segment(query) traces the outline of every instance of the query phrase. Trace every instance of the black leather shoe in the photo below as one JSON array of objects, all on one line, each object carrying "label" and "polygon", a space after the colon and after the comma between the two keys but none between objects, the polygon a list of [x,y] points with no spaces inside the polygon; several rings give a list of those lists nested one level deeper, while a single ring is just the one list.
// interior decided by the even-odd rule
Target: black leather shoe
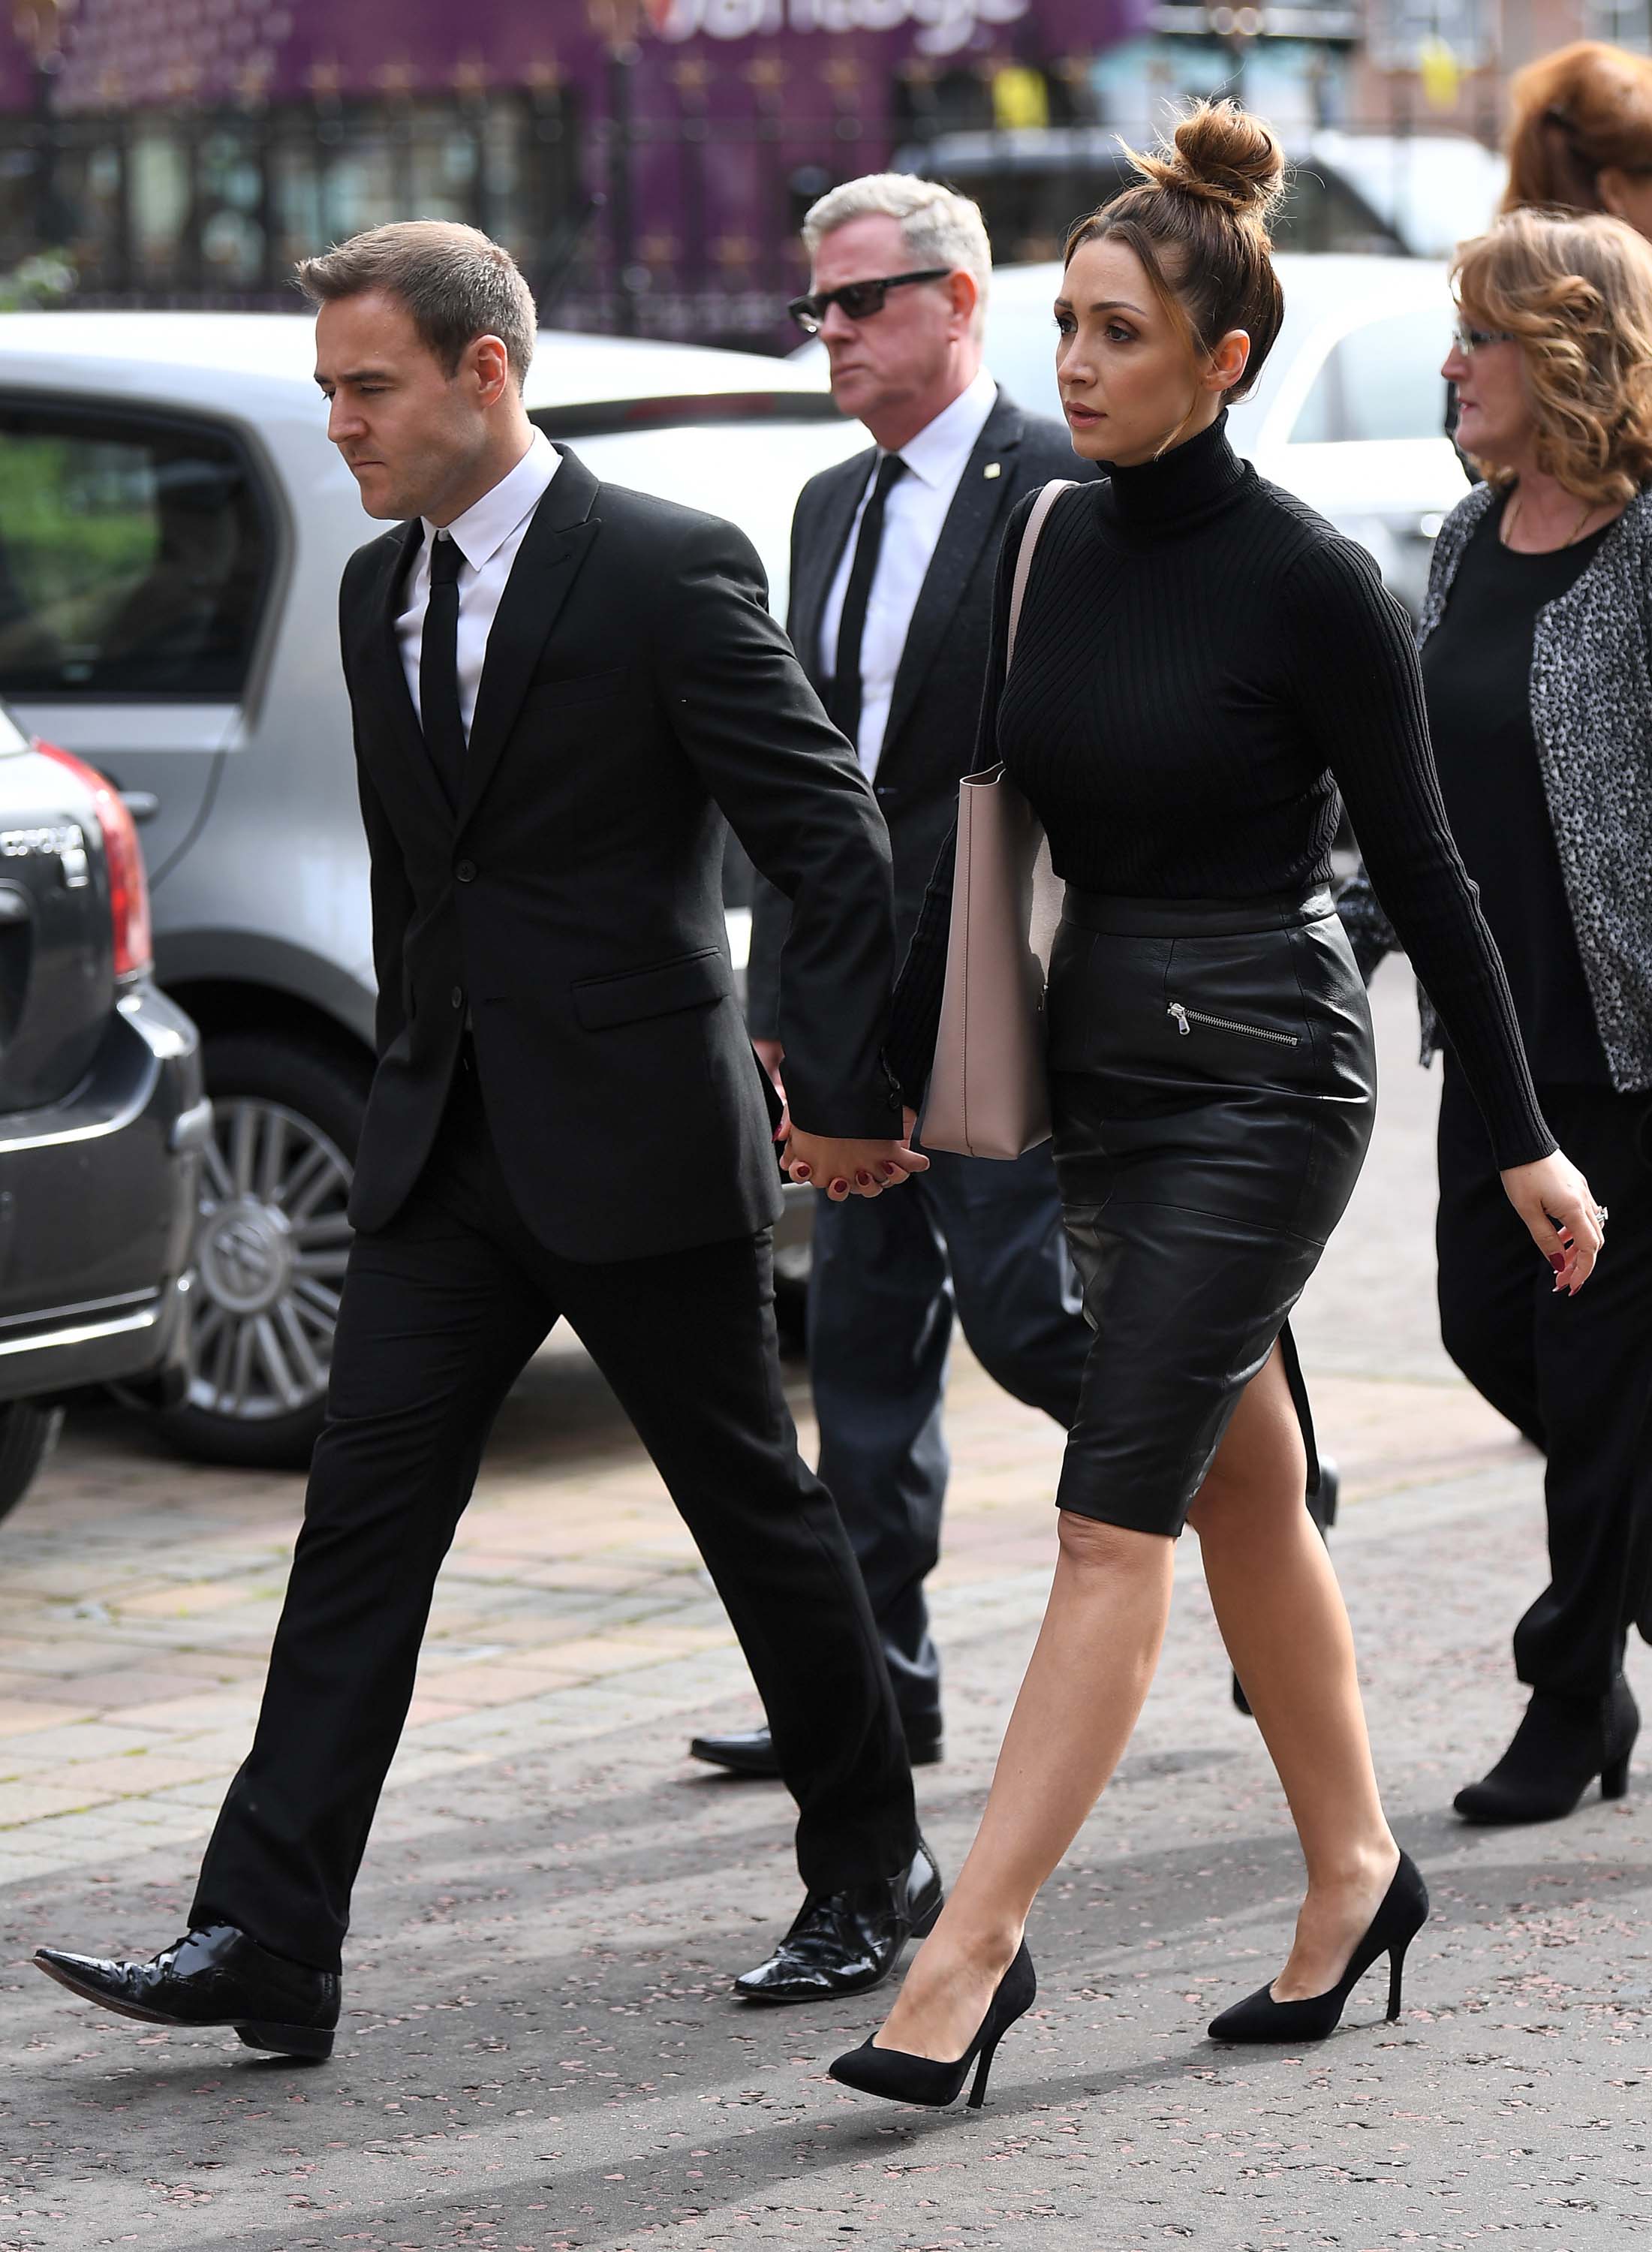
[{"label": "black leather shoe", "polygon": [[188,2028],[227,2025],[252,2048],[319,2060],[330,2055],[340,2006],[340,1977],[274,1956],[231,1924],[192,1931],[148,1961],[102,1959],[42,1948],[32,1957],[38,1968],[73,1993],[123,2016],[150,2023]]},{"label": "black leather shoe", "polygon": [[1572,1812],[1598,1775],[1603,1800],[1621,1798],[1627,1790],[1630,1757],[1640,1729],[1640,1710],[1626,1680],[1619,1674],[1606,1698],[1574,1698],[1536,1691],[1505,1754],[1484,1778],[1457,1793],[1454,1809],[1468,1821],[1482,1824],[1517,1824],[1560,1818]]},{"label": "black leather shoe", "polygon": [[[690,1756],[742,1776],[777,1779],[781,1772],[769,1729],[764,1727],[748,1731],[694,1737],[690,1744]],[[931,1728],[908,1725],[906,1731],[910,1763],[914,1767],[939,1763],[943,1757],[941,1729],[938,1721]]]},{"label": "black leather shoe", "polygon": [[767,2004],[794,2004],[857,1994],[877,1986],[889,1975],[907,1940],[926,1936],[940,1915],[945,1894],[934,1854],[921,1839],[910,1867],[899,1875],[831,1894],[809,1894],[784,1939],[768,1960],[734,1980],[734,1992],[746,2000]]}]

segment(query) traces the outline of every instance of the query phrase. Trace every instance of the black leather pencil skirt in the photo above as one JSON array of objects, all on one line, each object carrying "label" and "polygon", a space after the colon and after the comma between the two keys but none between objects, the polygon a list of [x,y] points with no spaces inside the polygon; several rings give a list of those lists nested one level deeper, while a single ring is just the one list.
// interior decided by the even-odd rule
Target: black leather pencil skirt
[{"label": "black leather pencil skirt", "polygon": [[1093,1340],[1058,1491],[1058,1506],[1135,1530],[1177,1536],[1242,1393],[1281,1342],[1308,1449],[1311,1484],[1317,1474],[1311,1421],[1288,1319],[1350,1195],[1369,1142],[1376,1109],[1374,1051],[1366,995],[1329,893],[1232,902],[1130,900],[1069,890],[1048,981],[1050,1057],[1057,1174]]}]

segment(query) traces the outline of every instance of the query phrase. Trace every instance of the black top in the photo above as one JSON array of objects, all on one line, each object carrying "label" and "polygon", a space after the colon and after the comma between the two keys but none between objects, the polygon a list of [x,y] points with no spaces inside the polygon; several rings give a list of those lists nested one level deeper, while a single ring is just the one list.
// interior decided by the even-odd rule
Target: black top
[{"label": "black top", "polygon": [[1503,960],[1532,1070],[1538,1081],[1608,1087],[1612,1083],[1586,986],[1537,752],[1530,699],[1534,636],[1540,610],[1568,592],[1598,550],[1607,531],[1554,553],[1526,554],[1504,547],[1499,536],[1507,496],[1487,511],[1464,552],[1440,621],[1423,647],[1422,665],[1429,721],[1447,815]]},{"label": "black top", "polygon": [[[1032,569],[1010,684],[1003,683],[1010,576],[1031,500],[1011,518],[1001,565],[977,765],[1001,756],[1045,824],[1057,875],[1087,891],[1159,900],[1218,900],[1305,892],[1329,879],[1340,783],[1378,894],[1449,1032],[1505,1166],[1540,1157],[1556,1146],[1538,1109],[1502,965],[1448,830],[1429,747],[1419,672],[1406,621],[1365,552],[1232,454],[1224,419],[1164,456],[1061,497],[1046,522]],[[938,1022],[950,907],[951,857],[943,854],[897,994],[888,1058],[910,1097],[928,1075]]]}]

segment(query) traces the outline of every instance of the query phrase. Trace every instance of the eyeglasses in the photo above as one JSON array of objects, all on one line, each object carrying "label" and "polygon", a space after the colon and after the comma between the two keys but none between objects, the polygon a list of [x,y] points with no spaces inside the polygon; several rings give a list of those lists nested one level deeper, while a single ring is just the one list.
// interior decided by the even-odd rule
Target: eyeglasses
[{"label": "eyeglasses", "polygon": [[1452,345],[1462,357],[1470,358],[1481,348],[1489,345],[1517,341],[1510,332],[1489,331],[1473,327],[1460,322],[1452,331]]},{"label": "eyeglasses", "polygon": [[934,268],[906,273],[899,275],[859,281],[794,299],[788,306],[788,314],[806,335],[816,334],[829,308],[836,303],[851,321],[863,321],[883,310],[888,291],[894,288],[944,279],[952,268]]}]

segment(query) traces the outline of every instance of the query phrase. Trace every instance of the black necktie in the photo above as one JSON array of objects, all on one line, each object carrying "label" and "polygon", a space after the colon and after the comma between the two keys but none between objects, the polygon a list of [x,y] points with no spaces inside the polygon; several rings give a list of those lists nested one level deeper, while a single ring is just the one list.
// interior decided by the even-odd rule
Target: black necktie
[{"label": "black necktie", "polygon": [[467,743],[459,697],[456,650],[459,604],[458,575],[463,559],[456,541],[440,533],[434,539],[430,560],[429,594],[422,635],[420,669],[420,701],[421,722],[427,748],[451,806],[456,811],[462,797]]},{"label": "black necktie", "polygon": [[886,454],[878,465],[873,489],[862,517],[839,627],[835,671],[827,705],[829,716],[851,744],[857,745],[863,700],[861,653],[869,599],[882,541],[887,496],[907,466],[898,454]]}]

